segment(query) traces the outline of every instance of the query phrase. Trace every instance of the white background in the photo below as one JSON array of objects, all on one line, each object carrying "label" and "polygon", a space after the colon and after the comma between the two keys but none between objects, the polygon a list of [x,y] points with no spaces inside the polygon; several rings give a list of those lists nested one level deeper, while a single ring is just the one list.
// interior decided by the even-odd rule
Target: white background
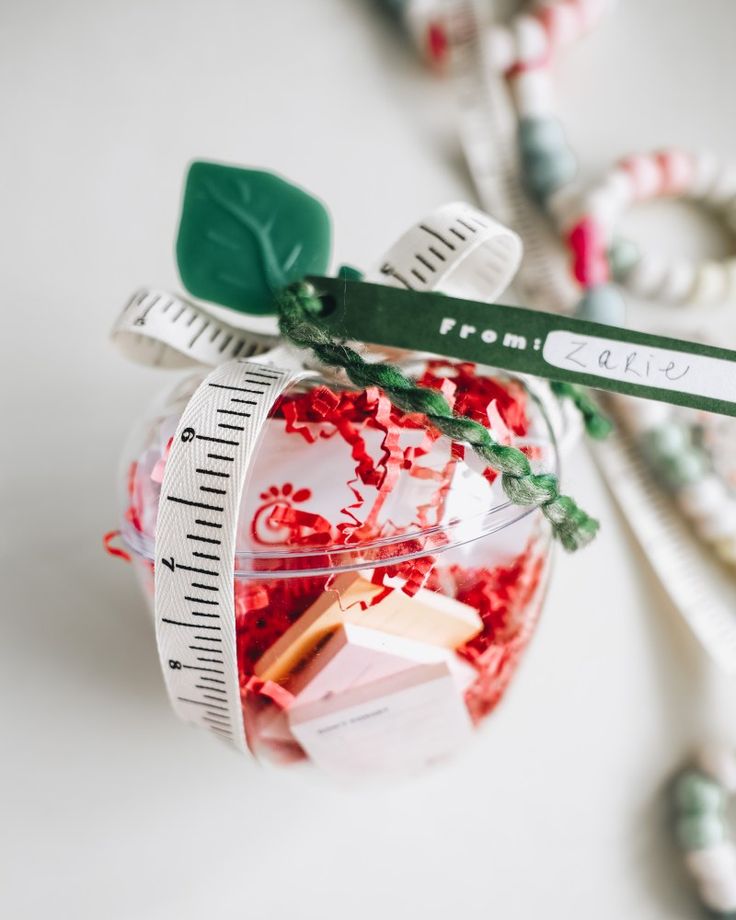
[{"label": "white background", "polygon": [[[542,625],[508,698],[464,759],[408,785],[347,791],[305,775],[262,770],[173,719],[165,699],[150,624],[129,567],[104,555],[99,537],[116,524],[115,471],[126,430],[165,383],[165,374],[128,365],[105,339],[118,307],[140,283],[177,287],[172,250],[183,170],[196,155],[274,169],[323,198],[334,213],[336,261],[366,266],[411,222],[439,203],[472,195],[457,152],[443,86],[420,69],[370,3],[357,0],[210,0],[206,2],[2,0],[0,35],[0,254],[3,296],[2,367],[2,754],[0,758],[0,912],[7,918],[182,920],[209,918],[505,918],[686,918],[699,913],[670,841],[662,786],[694,740],[714,728],[735,742],[733,684],[714,674],[647,569],[589,459],[582,454],[568,464],[567,486],[605,525],[595,545],[578,558],[560,558]],[[734,110],[736,6],[728,0],[623,0],[614,16],[560,67],[564,117],[588,173],[630,150],[676,143],[736,158]],[[692,252],[680,214],[663,223],[656,213],[642,224],[654,246]],[[723,244],[702,221],[697,245],[718,253]]]}]

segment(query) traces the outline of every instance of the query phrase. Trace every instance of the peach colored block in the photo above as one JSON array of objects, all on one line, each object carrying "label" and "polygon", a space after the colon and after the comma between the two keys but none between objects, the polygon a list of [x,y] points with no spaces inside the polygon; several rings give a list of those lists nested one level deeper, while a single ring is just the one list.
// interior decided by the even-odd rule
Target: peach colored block
[{"label": "peach colored block", "polygon": [[349,572],[337,577],[330,588],[293,624],[256,663],[255,674],[262,679],[284,682],[294,668],[311,654],[316,646],[327,643],[340,624],[350,623],[383,631],[387,633],[446,648],[455,648],[467,642],[481,630],[482,622],[476,610],[470,606],[432,591],[421,589],[412,597],[399,590],[394,590],[379,602],[362,610],[361,604],[367,604],[384,590],[355,573]]}]

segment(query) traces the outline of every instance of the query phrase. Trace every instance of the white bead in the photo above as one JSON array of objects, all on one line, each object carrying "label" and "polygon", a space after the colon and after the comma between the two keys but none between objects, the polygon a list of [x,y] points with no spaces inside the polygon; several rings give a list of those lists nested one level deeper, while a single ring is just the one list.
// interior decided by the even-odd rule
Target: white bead
[{"label": "white bead", "polygon": [[729,565],[736,565],[736,538],[732,537],[714,541],[713,547],[718,557],[725,563]]},{"label": "white bead", "polygon": [[736,910],[736,874],[731,874],[715,879],[709,879],[702,881],[699,887],[700,896],[706,906],[713,910],[724,913]]},{"label": "white bead", "polygon": [[658,159],[663,173],[664,189],[665,193],[674,196],[679,196],[688,194],[693,179],[694,171],[693,159],[691,155],[677,148],[661,151]]},{"label": "white bead", "polygon": [[700,537],[708,542],[712,542],[736,538],[736,504],[730,499],[718,507],[712,514],[698,522],[697,529]]},{"label": "white bead", "polygon": [[706,197],[709,191],[716,181],[719,173],[719,163],[717,158],[712,153],[702,152],[693,156],[693,177],[691,187],[691,195],[696,198],[701,198]]},{"label": "white bead", "polygon": [[511,80],[511,87],[518,112],[522,116],[547,116],[555,112],[555,106],[553,84],[549,72],[546,68],[535,68],[531,70],[523,71]]},{"label": "white bead", "polygon": [[630,157],[627,161],[630,165],[630,173],[635,191],[636,200],[645,200],[655,197],[660,193],[663,182],[662,170],[658,161],[654,156],[641,154]]},{"label": "white bead", "polygon": [[492,26],[486,32],[483,43],[486,57],[493,71],[498,72],[504,72],[514,65],[516,55],[514,38],[509,29],[503,26]]},{"label": "white bead", "polygon": [[625,285],[633,294],[650,299],[656,297],[665,277],[667,270],[667,264],[659,257],[642,253],[639,259],[625,278]]},{"label": "white bead", "polygon": [[687,303],[691,298],[696,276],[696,269],[695,265],[685,260],[676,263],[670,264],[659,288],[659,296],[661,300],[670,303]]},{"label": "white bead", "polygon": [[617,168],[608,173],[604,180],[601,187],[603,189],[614,198],[622,209],[632,204],[635,196],[635,190],[629,173],[622,169]]},{"label": "white bead", "polygon": [[728,297],[728,278],[722,262],[706,261],[697,266],[695,279],[690,299],[693,304],[702,305],[709,305],[723,303]]},{"label": "white bead", "polygon": [[726,840],[703,849],[688,851],[685,856],[685,863],[688,869],[698,880],[719,879],[736,872],[736,848],[731,841]]},{"label": "white bead", "polygon": [[677,494],[677,500],[684,513],[693,518],[703,518],[711,515],[728,498],[728,494],[722,482],[717,476],[709,475],[680,489]]},{"label": "white bead", "polygon": [[729,793],[736,793],[736,758],[730,749],[717,743],[711,743],[699,747],[695,756],[696,765],[705,773],[711,777]]},{"label": "white bead", "polygon": [[614,228],[622,216],[622,208],[618,200],[610,194],[604,186],[599,187],[584,198],[583,209],[589,215],[604,229],[606,236],[611,236]]},{"label": "white bead", "polygon": [[511,26],[515,41],[516,49],[516,61],[523,63],[534,63],[541,60],[546,56],[548,48],[548,37],[543,25],[538,19],[530,15],[523,14],[516,17]]}]

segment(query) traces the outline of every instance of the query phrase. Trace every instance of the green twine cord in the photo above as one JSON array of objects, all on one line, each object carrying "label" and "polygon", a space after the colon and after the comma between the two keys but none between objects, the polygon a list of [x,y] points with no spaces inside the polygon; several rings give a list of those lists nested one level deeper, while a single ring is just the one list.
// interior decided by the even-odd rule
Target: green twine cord
[{"label": "green twine cord", "polygon": [[538,505],[550,523],[555,536],[569,552],[586,546],[597,533],[599,523],[576,505],[572,498],[559,494],[557,477],[545,473],[535,474],[526,455],[519,449],[497,443],[483,425],[470,418],[455,414],[440,391],[419,386],[396,366],[384,363],[369,364],[343,340],[335,337],[319,323],[322,305],[312,285],[306,282],[298,282],[281,291],[276,300],[280,330],[285,339],[301,348],[310,349],[324,365],[343,369],[353,384],[362,389],[373,386],[380,388],[397,408],[405,412],[423,414],[434,428],[452,440],[470,445],[489,467],[501,474],[502,488],[511,502],[523,506]]},{"label": "green twine cord", "polygon": [[566,398],[570,399],[582,416],[588,435],[596,439],[605,439],[613,429],[613,424],[609,418],[603,414],[593,399],[583,390],[573,384],[562,382],[550,382],[551,390],[560,398]]}]

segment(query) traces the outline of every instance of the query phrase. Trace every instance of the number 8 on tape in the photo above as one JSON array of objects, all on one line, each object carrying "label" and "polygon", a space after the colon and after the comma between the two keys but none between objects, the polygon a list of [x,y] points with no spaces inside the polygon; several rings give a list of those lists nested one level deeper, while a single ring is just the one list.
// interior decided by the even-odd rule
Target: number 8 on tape
[{"label": "number 8 on tape", "polygon": [[156,531],[155,586],[155,613],[157,644],[170,700],[178,715],[230,741],[237,749],[246,750],[238,672],[233,591],[236,532],[243,487],[265,421],[278,398],[290,383],[304,375],[240,359],[223,364],[208,375],[193,395],[179,422],[164,472]]}]

